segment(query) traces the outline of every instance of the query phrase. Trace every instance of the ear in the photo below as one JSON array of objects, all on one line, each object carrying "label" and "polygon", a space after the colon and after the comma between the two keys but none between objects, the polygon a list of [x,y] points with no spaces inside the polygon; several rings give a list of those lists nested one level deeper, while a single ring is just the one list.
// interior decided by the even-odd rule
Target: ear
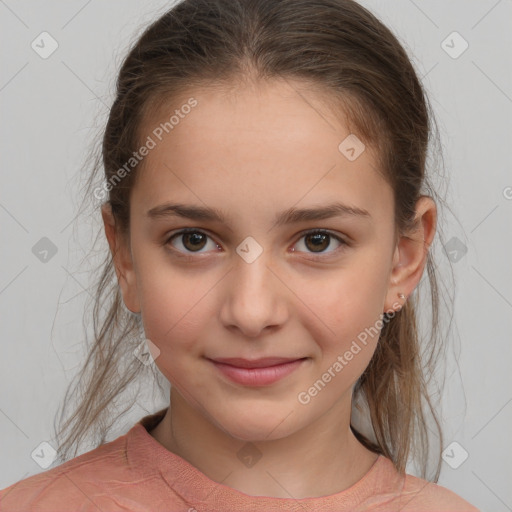
[{"label": "ear", "polygon": [[121,290],[124,303],[127,308],[133,313],[140,313],[141,310],[138,298],[136,276],[134,270],[131,252],[129,244],[124,236],[116,230],[115,219],[112,213],[110,202],[102,205],[101,210],[105,231],[106,237],[108,241],[114,264],[117,277]]},{"label": "ear", "polygon": [[[390,277],[390,280],[384,306],[384,313],[393,310],[399,310],[416,287],[420,280],[427,261],[428,251],[435,234],[437,218],[437,211],[435,203],[430,196],[421,196],[416,204],[416,212],[414,225],[411,231],[401,236],[395,249]],[[399,298],[401,292],[406,298]]]}]

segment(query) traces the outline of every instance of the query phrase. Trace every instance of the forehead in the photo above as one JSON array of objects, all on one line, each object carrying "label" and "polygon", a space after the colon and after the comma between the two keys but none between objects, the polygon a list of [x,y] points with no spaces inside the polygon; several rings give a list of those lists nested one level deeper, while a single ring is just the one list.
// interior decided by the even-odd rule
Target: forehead
[{"label": "forehead", "polygon": [[[227,210],[256,212],[265,209],[275,211],[297,204],[304,206],[326,200],[342,200],[381,215],[390,212],[391,189],[378,170],[372,148],[360,145],[344,124],[314,92],[288,80],[242,86],[225,91],[213,87],[190,90],[158,110],[157,114],[147,118],[141,131],[141,140],[151,137],[155,144],[143,160],[132,196],[133,210],[141,214],[158,204],[171,200],[200,202]],[[346,148],[355,147],[357,158],[347,159]]]}]

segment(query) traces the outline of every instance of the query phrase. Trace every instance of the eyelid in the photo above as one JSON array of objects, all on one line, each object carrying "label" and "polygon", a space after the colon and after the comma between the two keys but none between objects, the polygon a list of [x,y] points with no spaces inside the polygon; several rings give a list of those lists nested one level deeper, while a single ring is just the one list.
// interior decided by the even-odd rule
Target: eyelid
[{"label": "eyelid", "polygon": [[[310,228],[300,232],[296,235],[297,239],[297,243],[300,239],[309,234],[326,234],[337,240],[341,245],[337,248],[329,252],[315,253],[314,252],[306,253],[309,259],[326,259],[331,255],[339,252],[345,246],[349,246],[351,245],[345,238],[334,232],[328,229],[322,228]],[[165,236],[164,245],[168,245],[174,237],[188,233],[200,233],[205,235],[212,239],[217,246],[221,245],[215,241],[215,237],[207,230],[200,228],[182,228]],[[173,248],[172,250],[179,255],[192,258],[201,257],[201,255],[206,253],[197,252],[183,253],[183,252]],[[302,251],[293,251],[296,252],[304,252]],[[197,257],[193,255],[197,253]]]},{"label": "eyelid", "polygon": [[342,243],[349,245],[349,243],[347,239],[341,236],[338,233],[325,228],[312,228],[299,232],[298,235],[300,237],[302,237],[308,234],[317,234],[315,233],[327,234],[335,238]]},{"label": "eyelid", "polygon": [[[189,228],[182,228],[165,235],[163,245],[168,246],[172,239],[181,235],[189,233],[200,233],[205,235],[209,238],[218,246],[221,245],[215,241],[215,237],[207,230],[200,228]],[[193,252],[185,253],[173,247],[170,250],[177,256],[186,258],[191,259],[197,259],[202,257],[208,253],[199,252],[195,253]]]},{"label": "eyelid", "polygon": [[321,252],[317,253],[313,252],[305,252],[306,256],[306,259],[315,260],[322,261],[320,260],[325,260],[334,255],[336,255],[345,248],[351,245],[345,238],[334,232],[328,229],[322,228],[311,228],[298,233],[298,241],[308,234],[325,234],[335,239],[340,243],[339,247],[331,251],[327,252]]}]

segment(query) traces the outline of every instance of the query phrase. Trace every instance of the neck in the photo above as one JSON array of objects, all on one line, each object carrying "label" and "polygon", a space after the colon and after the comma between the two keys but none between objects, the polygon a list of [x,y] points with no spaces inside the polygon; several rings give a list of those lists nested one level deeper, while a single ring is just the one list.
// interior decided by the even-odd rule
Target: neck
[{"label": "neck", "polygon": [[352,486],[368,472],[378,456],[361,445],[350,430],[350,398],[341,401],[312,424],[283,438],[251,442],[238,439],[231,436],[189,405],[177,391],[172,388],[170,405],[164,418],[149,434],[169,450],[187,461],[210,479],[249,495],[299,499],[307,497],[319,497],[338,493]]}]

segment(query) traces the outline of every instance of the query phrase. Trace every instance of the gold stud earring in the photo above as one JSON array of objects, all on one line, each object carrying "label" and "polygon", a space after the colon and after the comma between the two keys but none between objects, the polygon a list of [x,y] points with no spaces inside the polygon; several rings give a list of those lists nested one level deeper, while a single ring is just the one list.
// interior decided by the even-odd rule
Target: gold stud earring
[{"label": "gold stud earring", "polygon": [[404,294],[402,293],[398,293],[398,297],[401,299],[405,299],[406,298]]}]

